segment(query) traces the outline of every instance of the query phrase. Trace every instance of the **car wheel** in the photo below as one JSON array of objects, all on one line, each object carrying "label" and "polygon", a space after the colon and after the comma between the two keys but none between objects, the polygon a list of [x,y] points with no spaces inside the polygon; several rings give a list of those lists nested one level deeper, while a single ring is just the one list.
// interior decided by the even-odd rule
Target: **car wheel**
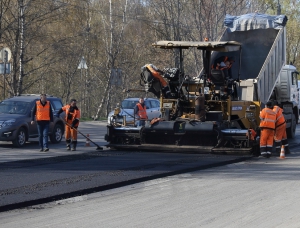
[{"label": "car wheel", "polygon": [[12,142],[14,146],[19,148],[24,146],[26,142],[26,130],[22,127],[18,130],[17,135],[17,136]]},{"label": "car wheel", "polygon": [[60,124],[56,124],[53,129],[52,134],[50,136],[50,141],[53,143],[58,143],[62,140],[63,134],[63,128]]}]

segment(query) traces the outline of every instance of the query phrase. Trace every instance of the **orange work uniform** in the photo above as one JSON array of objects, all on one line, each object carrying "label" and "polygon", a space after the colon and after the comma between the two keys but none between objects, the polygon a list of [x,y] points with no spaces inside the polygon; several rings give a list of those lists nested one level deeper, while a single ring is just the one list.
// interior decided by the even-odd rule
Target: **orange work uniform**
[{"label": "orange work uniform", "polygon": [[281,149],[281,145],[284,144],[286,148],[287,146],[288,148],[286,129],[286,122],[283,113],[283,109],[282,109],[278,106],[274,106],[273,110],[276,114],[275,133],[274,137],[276,149],[276,153],[280,153]]},{"label": "orange work uniform", "polygon": [[[80,111],[77,107],[74,109],[73,110],[69,104],[61,108],[62,110],[66,112],[65,118],[66,124],[65,136],[66,140],[78,141],[77,140],[77,130],[76,130],[79,124],[80,115]],[[73,123],[73,127],[71,127],[72,125]],[[74,123],[75,121],[75,125]]]},{"label": "orange work uniform", "polygon": [[273,144],[275,128],[276,117],[276,113],[270,108],[266,107],[261,111],[260,116],[261,121],[260,124],[261,131],[260,142],[260,149],[261,155],[271,155]]}]

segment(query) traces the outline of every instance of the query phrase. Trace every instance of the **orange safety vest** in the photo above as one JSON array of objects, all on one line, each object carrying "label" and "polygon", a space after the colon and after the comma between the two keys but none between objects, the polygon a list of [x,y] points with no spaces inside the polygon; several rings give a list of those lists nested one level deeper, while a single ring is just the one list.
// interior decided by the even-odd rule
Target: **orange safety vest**
[{"label": "orange safety vest", "polygon": [[[64,105],[66,106],[62,107],[62,110],[66,112],[65,119],[65,120],[67,123],[69,119],[68,118],[69,114],[70,115],[72,116],[71,120],[72,122],[76,119],[78,119],[79,121],[80,115],[80,110],[78,109],[77,111],[75,108],[73,112],[70,112],[70,107],[72,106],[68,105]],[[80,124],[78,123],[80,122],[76,123],[74,127],[76,127]]]},{"label": "orange safety vest", "polygon": [[275,129],[276,115],[276,114],[272,109],[268,108],[264,108],[261,112],[260,115],[260,119],[261,119],[260,123],[260,127],[262,128]]},{"label": "orange safety vest", "polygon": [[40,100],[38,101],[36,101],[36,119],[37,121],[41,121],[45,120],[46,121],[50,121],[50,108],[51,108],[49,100],[48,102],[47,100],[45,106],[42,105]]},{"label": "orange safety vest", "polygon": [[283,113],[283,109],[282,109],[278,106],[274,106],[273,111],[275,112],[276,116],[276,121],[275,125],[276,127],[280,126],[285,123],[285,119]]},{"label": "orange safety vest", "polygon": [[145,119],[143,120],[147,119],[146,106],[145,104],[143,108],[142,106],[139,102],[137,105],[139,110],[138,113],[138,114],[140,118],[141,119]]}]

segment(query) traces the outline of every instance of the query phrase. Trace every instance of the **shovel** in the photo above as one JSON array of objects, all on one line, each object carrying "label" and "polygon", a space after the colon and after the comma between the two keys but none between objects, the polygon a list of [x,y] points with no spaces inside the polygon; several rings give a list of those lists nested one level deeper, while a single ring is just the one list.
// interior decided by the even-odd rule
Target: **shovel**
[{"label": "shovel", "polygon": [[73,129],[75,129],[75,131],[79,133],[84,137],[87,139],[96,146],[97,146],[96,150],[103,150],[103,148],[99,146],[99,145],[94,142],[89,138],[82,133],[78,130],[76,128],[72,128],[70,124],[69,124],[64,120],[63,120],[65,124]]}]

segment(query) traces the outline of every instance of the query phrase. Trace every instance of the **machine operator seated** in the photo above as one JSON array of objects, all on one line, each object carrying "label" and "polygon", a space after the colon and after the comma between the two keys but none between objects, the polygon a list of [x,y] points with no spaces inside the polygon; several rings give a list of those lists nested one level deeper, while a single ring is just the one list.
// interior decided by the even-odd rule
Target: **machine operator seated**
[{"label": "machine operator seated", "polygon": [[221,56],[215,60],[213,66],[212,64],[212,69],[215,69],[224,71],[225,77],[228,78],[232,78],[232,69],[231,71],[232,66],[235,61],[233,57]]}]

